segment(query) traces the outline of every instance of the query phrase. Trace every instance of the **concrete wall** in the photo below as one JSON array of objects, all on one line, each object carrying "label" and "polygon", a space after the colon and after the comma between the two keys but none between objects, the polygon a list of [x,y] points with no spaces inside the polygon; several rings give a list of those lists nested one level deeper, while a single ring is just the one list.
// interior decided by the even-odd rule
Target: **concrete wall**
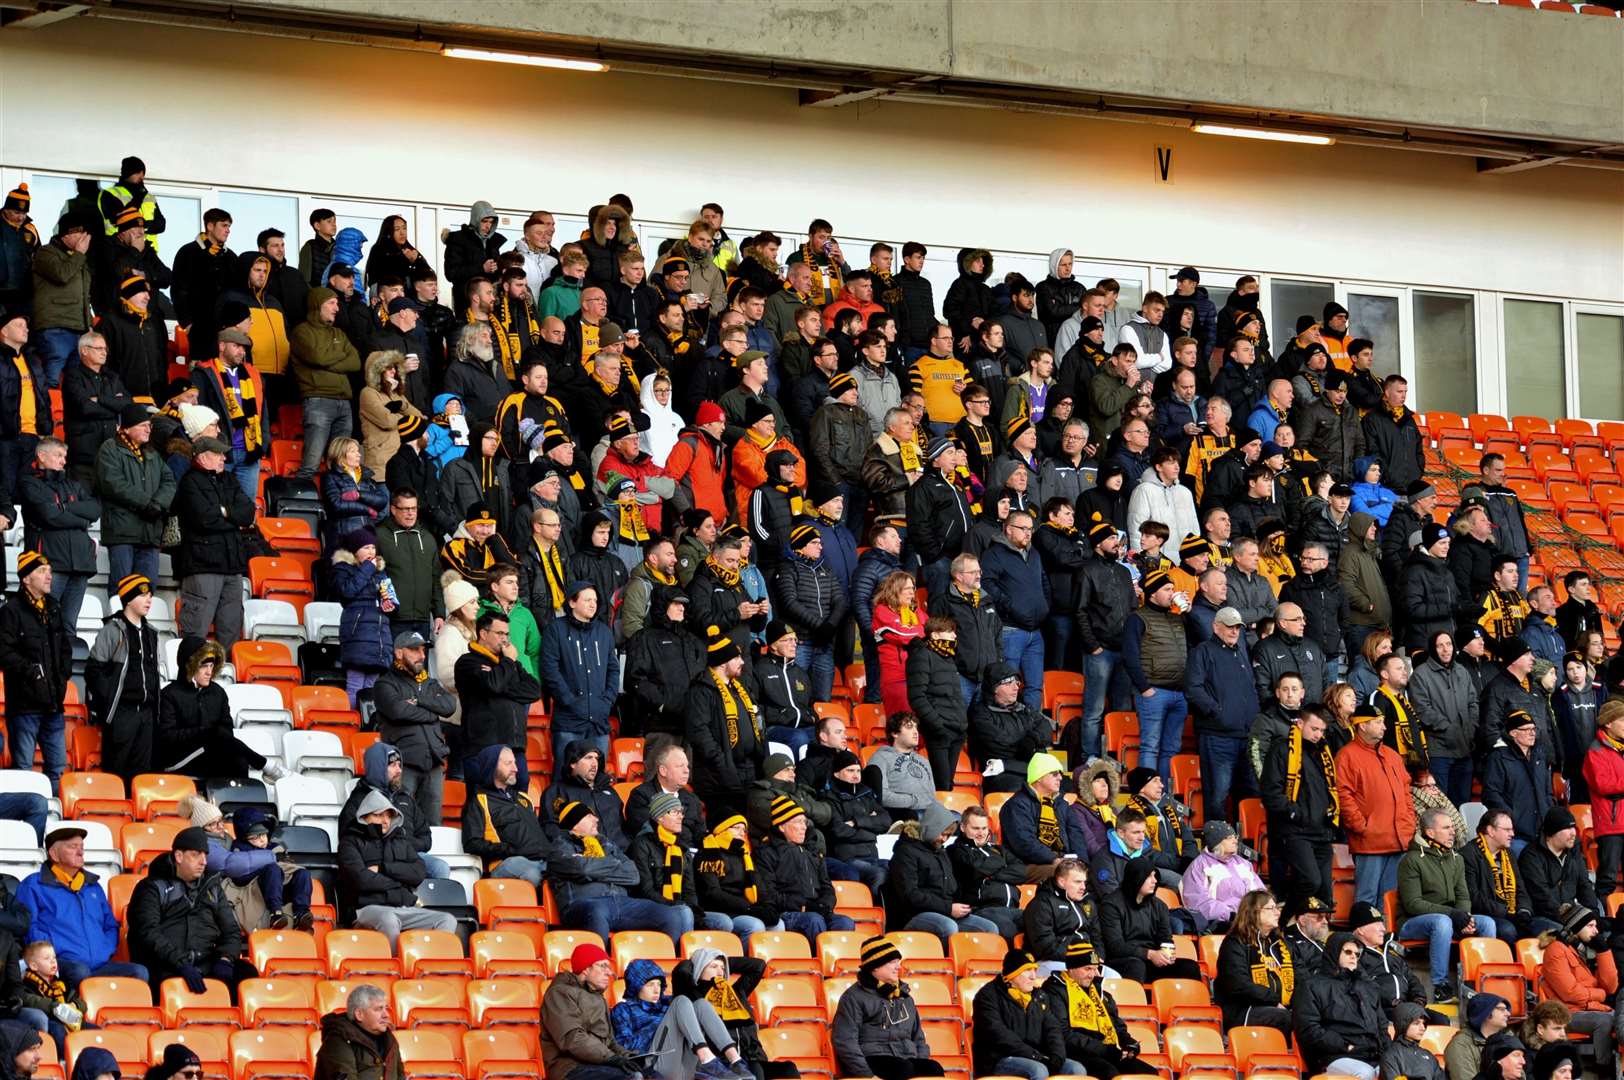
[{"label": "concrete wall", "polygon": [[[33,32],[0,34],[0,165],[104,175],[127,153],[141,153],[153,178],[463,206],[480,197],[506,207],[580,212],[619,189],[633,194],[641,218],[683,221],[707,198],[725,204],[733,232],[764,227],[795,231],[815,214],[830,217],[843,238],[917,239],[936,247],[973,244],[1038,253],[1063,244],[1095,260],[1126,260],[1619,301],[1624,295],[1624,203],[1617,174],[1571,168],[1479,177],[1470,159],[1347,147],[1296,147],[1211,137],[1136,125],[880,102],[836,110],[801,109],[793,91],[617,74],[581,75],[372,49],[80,19]],[[1154,181],[1157,144],[1173,148],[1171,185]]]},{"label": "concrete wall", "polygon": [[[870,0],[857,6],[843,0],[761,3],[750,0],[393,0],[387,14],[431,27],[458,25],[595,40],[637,42],[705,54],[732,54],[862,68],[943,74],[961,78],[1493,132],[1624,143],[1624,22],[1448,0],[1069,0]],[[375,17],[374,0],[269,0],[266,5]]]}]

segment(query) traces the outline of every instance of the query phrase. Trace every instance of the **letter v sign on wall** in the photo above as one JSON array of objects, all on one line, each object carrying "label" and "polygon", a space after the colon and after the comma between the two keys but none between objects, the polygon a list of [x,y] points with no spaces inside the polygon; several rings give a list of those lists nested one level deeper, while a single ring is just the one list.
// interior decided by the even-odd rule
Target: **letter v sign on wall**
[{"label": "letter v sign on wall", "polygon": [[1157,145],[1155,148],[1156,182],[1162,184],[1171,184],[1171,164],[1173,153],[1172,147]]}]

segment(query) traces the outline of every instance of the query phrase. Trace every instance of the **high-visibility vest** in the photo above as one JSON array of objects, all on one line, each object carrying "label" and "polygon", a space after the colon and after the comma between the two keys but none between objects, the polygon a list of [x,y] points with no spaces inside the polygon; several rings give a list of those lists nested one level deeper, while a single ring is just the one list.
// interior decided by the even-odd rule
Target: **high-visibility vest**
[{"label": "high-visibility vest", "polygon": [[[150,191],[144,191],[140,207],[143,219],[150,225],[157,213],[156,201]],[[127,207],[133,195],[124,185],[116,185],[106,190],[116,197]],[[150,226],[146,236],[147,245],[157,254],[158,248],[157,234],[151,233]],[[110,237],[116,234],[114,220],[104,217],[105,234]]]}]

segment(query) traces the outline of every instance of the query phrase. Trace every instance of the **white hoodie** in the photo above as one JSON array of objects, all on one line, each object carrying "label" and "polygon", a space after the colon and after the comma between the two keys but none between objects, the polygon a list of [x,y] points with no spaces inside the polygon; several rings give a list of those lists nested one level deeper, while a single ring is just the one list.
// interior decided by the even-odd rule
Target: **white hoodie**
[{"label": "white hoodie", "polygon": [[1199,534],[1199,521],[1192,493],[1180,483],[1164,484],[1153,468],[1146,468],[1131,495],[1128,506],[1127,534],[1129,543],[1137,550],[1140,525],[1147,521],[1157,521],[1169,527],[1170,537],[1163,547],[1163,554],[1176,563],[1178,559],[1178,548],[1186,537]]}]

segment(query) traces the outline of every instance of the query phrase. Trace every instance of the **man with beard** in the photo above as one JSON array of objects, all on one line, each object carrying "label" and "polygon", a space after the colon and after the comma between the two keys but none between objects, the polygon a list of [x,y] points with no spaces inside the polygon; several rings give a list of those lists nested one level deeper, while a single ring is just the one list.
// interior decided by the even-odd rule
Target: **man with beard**
[{"label": "man with beard", "polygon": [[394,665],[377,679],[373,689],[381,740],[395,747],[401,764],[400,787],[407,800],[414,803],[425,826],[441,822],[445,762],[449,757],[449,748],[440,724],[456,712],[458,702],[452,693],[425,672],[426,642],[418,631],[407,631],[394,637]]}]

